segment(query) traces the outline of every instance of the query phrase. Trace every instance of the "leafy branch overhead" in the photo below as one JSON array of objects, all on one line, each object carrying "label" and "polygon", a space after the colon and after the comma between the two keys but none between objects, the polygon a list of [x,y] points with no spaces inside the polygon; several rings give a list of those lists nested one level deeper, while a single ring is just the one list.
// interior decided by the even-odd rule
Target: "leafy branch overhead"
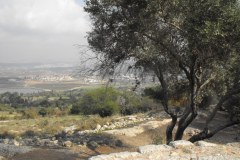
[{"label": "leafy branch overhead", "polygon": [[[171,124],[167,127],[167,142],[182,139],[184,131],[198,115],[198,110],[205,96],[216,94],[218,100],[208,118],[205,131],[209,130],[208,125],[216,114],[219,109],[225,106],[229,112],[230,117],[233,115],[229,105],[225,105],[232,99],[239,102],[240,84],[239,70],[240,58],[239,54],[240,48],[240,8],[238,0],[202,0],[198,1],[186,0],[86,0],[86,4],[85,11],[89,13],[92,21],[93,29],[88,35],[88,41],[91,48],[95,53],[103,58],[100,68],[105,71],[114,70],[118,65],[127,60],[134,60],[136,67],[141,67],[148,71],[152,71],[158,78],[162,88],[164,97],[162,103],[166,112],[171,116],[172,120]],[[187,102],[185,106],[173,106],[169,105],[169,93],[175,88],[180,86],[186,86],[185,94],[187,98]],[[194,141],[201,139],[209,138],[209,131],[195,138],[189,140]],[[226,126],[230,126],[239,122],[239,118],[231,118],[232,122],[226,123]],[[178,128],[174,137],[172,132],[178,122]],[[176,107],[183,108],[180,115],[177,111]],[[239,111],[240,106],[238,102],[234,110]],[[225,128],[221,126],[211,133],[218,131]],[[234,115],[239,117],[239,114]]]}]

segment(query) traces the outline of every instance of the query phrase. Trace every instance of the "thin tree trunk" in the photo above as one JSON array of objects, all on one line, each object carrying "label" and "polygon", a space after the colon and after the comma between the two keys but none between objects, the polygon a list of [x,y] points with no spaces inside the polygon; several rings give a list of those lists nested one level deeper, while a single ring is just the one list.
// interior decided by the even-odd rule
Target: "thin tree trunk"
[{"label": "thin tree trunk", "polygon": [[173,130],[177,122],[177,116],[176,115],[172,115],[172,119],[171,124],[168,125],[166,131],[166,141],[168,145],[172,140],[173,142]]},{"label": "thin tree trunk", "polygon": [[175,140],[181,140],[183,136],[185,130],[191,123],[196,117],[197,115],[197,106],[196,102],[197,96],[197,87],[195,79],[195,75],[194,68],[196,64],[196,59],[195,59],[190,69],[189,81],[190,87],[190,104],[189,108],[188,108],[183,116],[179,121],[178,127],[177,131],[175,135]]},{"label": "thin tree trunk", "polygon": [[178,130],[175,135],[175,140],[181,140],[183,137],[185,129],[188,127],[197,116],[197,114],[193,113],[192,113],[188,119],[186,119],[185,123],[181,126],[178,128]]},{"label": "thin tree trunk", "polygon": [[158,78],[162,87],[163,91],[163,96],[164,94],[163,101],[163,106],[166,113],[170,115],[172,119],[171,123],[167,126],[166,133],[166,141],[168,145],[173,139],[173,130],[177,122],[177,114],[176,114],[171,111],[169,111],[168,104],[168,95],[167,84],[164,78],[163,72],[161,66],[160,66],[158,67],[156,73],[157,71]]},{"label": "thin tree trunk", "polygon": [[233,96],[234,95],[238,94],[240,93],[240,89],[235,89],[237,90],[234,90],[228,93],[220,99],[220,100],[213,110],[208,116],[205,123],[205,128],[208,128],[209,123],[212,121],[216,114],[218,110],[222,107],[223,103]]}]

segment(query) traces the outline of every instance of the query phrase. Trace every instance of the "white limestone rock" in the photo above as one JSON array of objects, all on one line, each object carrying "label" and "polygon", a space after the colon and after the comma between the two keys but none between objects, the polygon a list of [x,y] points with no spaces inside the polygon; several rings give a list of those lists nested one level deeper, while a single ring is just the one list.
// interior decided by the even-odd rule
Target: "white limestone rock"
[{"label": "white limestone rock", "polygon": [[182,147],[190,146],[194,146],[194,144],[189,141],[183,140],[179,140],[177,141],[173,141],[169,143],[169,145],[175,148]]},{"label": "white limestone rock", "polygon": [[199,141],[195,143],[196,146],[205,147],[213,147],[218,146],[216,144],[203,141]]},{"label": "white limestone rock", "polygon": [[137,152],[121,152],[119,153],[114,153],[107,155],[101,155],[90,158],[89,160],[114,160],[129,159],[133,159],[133,158],[138,156],[139,155],[141,154]]},{"label": "white limestone rock", "polygon": [[171,150],[173,148],[167,145],[145,145],[147,146],[142,146],[138,148],[138,151],[143,154],[156,152],[167,151]]}]

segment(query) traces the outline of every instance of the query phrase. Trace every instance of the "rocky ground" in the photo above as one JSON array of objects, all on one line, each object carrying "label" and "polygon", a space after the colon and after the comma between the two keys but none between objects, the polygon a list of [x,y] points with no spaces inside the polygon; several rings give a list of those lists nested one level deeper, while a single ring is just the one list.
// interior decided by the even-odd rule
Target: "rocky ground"
[{"label": "rocky ground", "polygon": [[[240,149],[240,143],[232,143],[240,141],[240,126],[234,126],[220,133],[210,140],[206,140],[214,143],[218,143],[218,145],[208,144],[200,143],[202,144],[195,144],[185,145],[184,141],[184,148],[179,147],[177,142],[172,144],[172,146],[158,145],[148,145],[155,143],[164,143],[164,137],[158,137],[164,135],[166,125],[170,121],[164,112],[156,114],[140,115],[120,117],[113,122],[108,122],[102,126],[96,123],[96,128],[93,130],[77,131],[75,126],[70,126],[64,129],[61,133],[54,135],[37,136],[15,139],[0,139],[0,156],[13,160],[41,160],[45,159],[52,160],[70,159],[68,160],[86,159],[92,157],[93,160],[108,159],[156,159],[156,157],[164,157],[167,159],[211,159],[210,155],[213,159],[240,159]],[[202,124],[201,118],[204,118],[204,113],[193,125],[188,128],[184,138],[187,138],[194,134],[198,133],[201,128]],[[214,123],[218,123],[224,120],[224,115],[220,115]],[[104,155],[93,157],[100,154],[111,154],[109,155]],[[114,154],[114,152],[122,152],[118,153]]]},{"label": "rocky ground", "polygon": [[230,144],[226,146],[222,145],[219,145],[202,141],[195,143],[197,144],[192,144],[191,142],[182,140],[180,141],[171,142],[169,145],[151,145],[143,146],[139,147],[137,152],[128,152],[114,153],[107,155],[101,155],[90,158],[90,160],[120,160],[118,159],[125,160],[154,160],[158,159],[165,160],[213,160],[240,160],[240,148],[238,147],[230,146]]},{"label": "rocky ground", "polygon": [[114,153],[107,155],[101,155],[90,158],[90,160],[120,160],[118,159],[125,160],[151,160],[155,159],[168,160],[211,160],[215,159],[220,160],[240,160],[240,148],[236,146],[236,147],[228,145],[227,146],[214,144],[215,143],[210,143],[202,141],[195,143],[197,144],[192,144],[191,142],[182,140],[183,141],[178,141],[172,142],[168,145],[150,145],[139,147],[137,152],[128,152]]}]

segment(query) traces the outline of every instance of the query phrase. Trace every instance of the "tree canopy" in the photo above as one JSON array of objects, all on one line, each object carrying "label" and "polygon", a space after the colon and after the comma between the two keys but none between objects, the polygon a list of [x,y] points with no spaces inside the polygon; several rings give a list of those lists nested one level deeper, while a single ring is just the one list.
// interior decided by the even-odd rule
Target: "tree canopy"
[{"label": "tree canopy", "polygon": [[[85,11],[89,13],[92,21],[93,29],[88,35],[88,41],[91,48],[95,53],[101,57],[101,64],[100,68],[106,71],[113,70],[120,64],[125,61],[130,59],[135,61],[135,67],[140,67],[153,72],[158,78],[164,93],[164,98],[163,102],[164,110],[171,116],[172,120],[166,131],[168,144],[172,139],[177,140],[182,139],[184,131],[198,115],[198,109],[205,95],[213,92],[217,93],[219,102],[214,106],[213,112],[209,114],[204,131],[194,136],[189,140],[194,141],[210,137],[220,130],[232,125],[239,123],[239,118],[232,118],[232,120],[212,131],[209,129],[208,125],[221,107],[228,103],[230,104],[230,99],[239,101],[240,86],[239,67],[240,58],[239,54],[240,48],[240,8],[238,0],[201,0],[197,1],[189,0],[86,0],[86,4]],[[169,91],[180,85],[186,86],[186,95],[188,102],[184,109],[182,114],[173,107],[169,105]],[[239,110],[239,103],[235,103],[235,108],[229,109],[230,113],[233,110]],[[178,128],[174,138],[172,132],[178,122]]]}]

